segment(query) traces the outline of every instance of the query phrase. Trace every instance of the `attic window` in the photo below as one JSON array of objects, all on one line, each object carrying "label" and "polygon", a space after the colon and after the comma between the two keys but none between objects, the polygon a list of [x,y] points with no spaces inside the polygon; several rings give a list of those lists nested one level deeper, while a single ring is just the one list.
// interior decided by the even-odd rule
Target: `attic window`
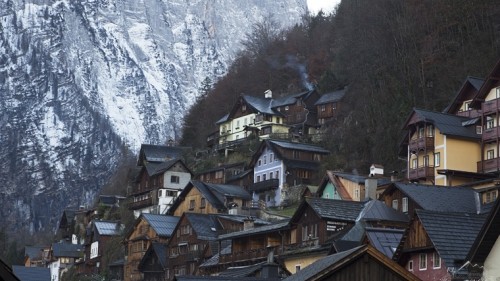
[{"label": "attic window", "polygon": [[174,183],[179,183],[180,181],[180,180],[179,176],[172,175],[171,177],[171,181],[169,182]]},{"label": "attic window", "polygon": [[243,113],[244,112],[246,111],[246,105],[244,105],[246,104],[242,105],[241,109]]},{"label": "attic window", "polygon": [[285,110],[288,111],[289,110],[289,106],[285,106]]},{"label": "attic window", "polygon": [[496,98],[500,98],[500,87],[497,87],[496,90]]}]

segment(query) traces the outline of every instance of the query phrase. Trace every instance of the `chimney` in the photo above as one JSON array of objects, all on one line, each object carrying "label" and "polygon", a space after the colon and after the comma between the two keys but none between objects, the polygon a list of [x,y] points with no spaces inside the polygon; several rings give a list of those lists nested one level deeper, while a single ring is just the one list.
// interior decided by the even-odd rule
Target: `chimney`
[{"label": "chimney", "polygon": [[251,217],[246,217],[244,220],[243,230],[247,230],[252,229],[254,228],[254,224],[255,220]]},{"label": "chimney", "polygon": [[378,179],[374,178],[370,173],[370,177],[365,179],[365,200],[369,200],[371,199],[376,200],[377,180]]},{"label": "chimney", "polygon": [[391,176],[391,182],[395,182],[399,181],[398,175],[398,171],[392,171]]},{"label": "chimney", "polygon": [[268,253],[267,261],[266,263],[262,265],[262,268],[261,277],[265,279],[277,279],[279,276],[279,268],[278,264],[274,263],[274,248],[273,246],[269,246],[267,247]]},{"label": "chimney", "polygon": [[272,91],[269,89],[264,92],[266,100],[267,99],[271,99],[272,97]]},{"label": "chimney", "polygon": [[370,171],[369,175],[372,176],[379,175],[383,175],[384,173],[384,169],[382,165],[376,164],[372,164],[370,167]]}]

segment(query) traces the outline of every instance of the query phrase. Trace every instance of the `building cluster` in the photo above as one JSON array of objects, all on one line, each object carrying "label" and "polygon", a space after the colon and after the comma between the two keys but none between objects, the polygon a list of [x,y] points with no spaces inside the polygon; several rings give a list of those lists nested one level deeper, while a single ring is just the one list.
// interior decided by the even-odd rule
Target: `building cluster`
[{"label": "building cluster", "polygon": [[[449,106],[441,113],[414,108],[404,123],[405,136],[401,143],[400,156],[407,160],[407,171],[402,175],[385,176],[383,166],[375,164],[363,175],[328,170],[319,175],[322,160],[329,151],[313,143],[331,123],[347,89],[322,95],[313,90],[275,99],[268,90],[263,98],[242,95],[228,114],[218,121],[219,130],[208,137],[210,149],[227,154],[235,147],[251,139],[258,139],[260,144],[249,163],[235,163],[217,166],[194,175],[182,159],[183,148],[172,146],[142,145],[137,162],[138,172],[135,185],[127,190],[127,197],[101,196],[99,207],[64,210],[59,225],[60,242],[44,247],[26,247],[25,266],[6,267],[0,265],[0,270],[16,274],[21,281],[29,268],[46,268],[48,279],[35,279],[58,281],[71,268],[76,275],[105,274],[109,280],[176,280],[181,281],[214,280],[478,280],[495,280],[500,277],[500,203],[498,199],[500,162],[500,61],[485,80],[468,76]],[[104,220],[102,214],[112,214],[122,204],[134,212],[135,222],[126,230],[119,220]],[[290,206],[296,207],[288,215],[283,212]]]}]

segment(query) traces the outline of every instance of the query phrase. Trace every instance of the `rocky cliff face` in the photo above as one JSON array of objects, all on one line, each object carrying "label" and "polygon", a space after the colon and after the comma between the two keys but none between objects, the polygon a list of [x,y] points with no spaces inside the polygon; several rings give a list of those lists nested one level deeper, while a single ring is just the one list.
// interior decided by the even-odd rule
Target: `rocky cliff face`
[{"label": "rocky cliff face", "polygon": [[135,152],[141,143],[164,143],[167,138],[178,138],[183,115],[195,99],[203,81],[208,77],[212,81],[223,75],[237,51],[241,48],[240,41],[253,24],[272,13],[275,20],[285,27],[298,22],[306,9],[305,0],[231,0],[31,0],[0,0],[0,156],[4,159],[0,163],[0,215],[11,230],[28,229],[32,232],[55,226],[64,207],[90,204],[102,185],[114,171],[126,146]]}]

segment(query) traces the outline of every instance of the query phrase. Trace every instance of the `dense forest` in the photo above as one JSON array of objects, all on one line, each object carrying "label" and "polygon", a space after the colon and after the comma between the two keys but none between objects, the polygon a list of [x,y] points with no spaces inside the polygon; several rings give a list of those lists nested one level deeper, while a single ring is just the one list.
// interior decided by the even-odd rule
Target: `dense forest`
[{"label": "dense forest", "polygon": [[276,26],[271,17],[256,25],[243,42],[245,47],[231,67],[226,76],[211,87],[209,80],[201,90],[202,94],[185,118],[182,145],[202,149],[205,145],[207,135],[216,131],[215,122],[227,113],[241,93],[262,96],[265,90],[270,89],[278,95],[296,93],[311,85],[316,87],[321,94],[347,86],[346,105],[336,121],[336,125],[327,141],[321,145],[333,152],[326,164],[329,169],[364,170],[372,163],[384,164],[386,171],[404,169],[405,162],[397,159],[399,144],[403,134],[402,125],[413,107],[441,111],[450,102],[467,76],[485,77],[500,57],[500,7],[495,0],[411,0],[407,1],[391,0],[351,0],[342,2],[334,13],[304,17],[302,24],[285,31]]}]

